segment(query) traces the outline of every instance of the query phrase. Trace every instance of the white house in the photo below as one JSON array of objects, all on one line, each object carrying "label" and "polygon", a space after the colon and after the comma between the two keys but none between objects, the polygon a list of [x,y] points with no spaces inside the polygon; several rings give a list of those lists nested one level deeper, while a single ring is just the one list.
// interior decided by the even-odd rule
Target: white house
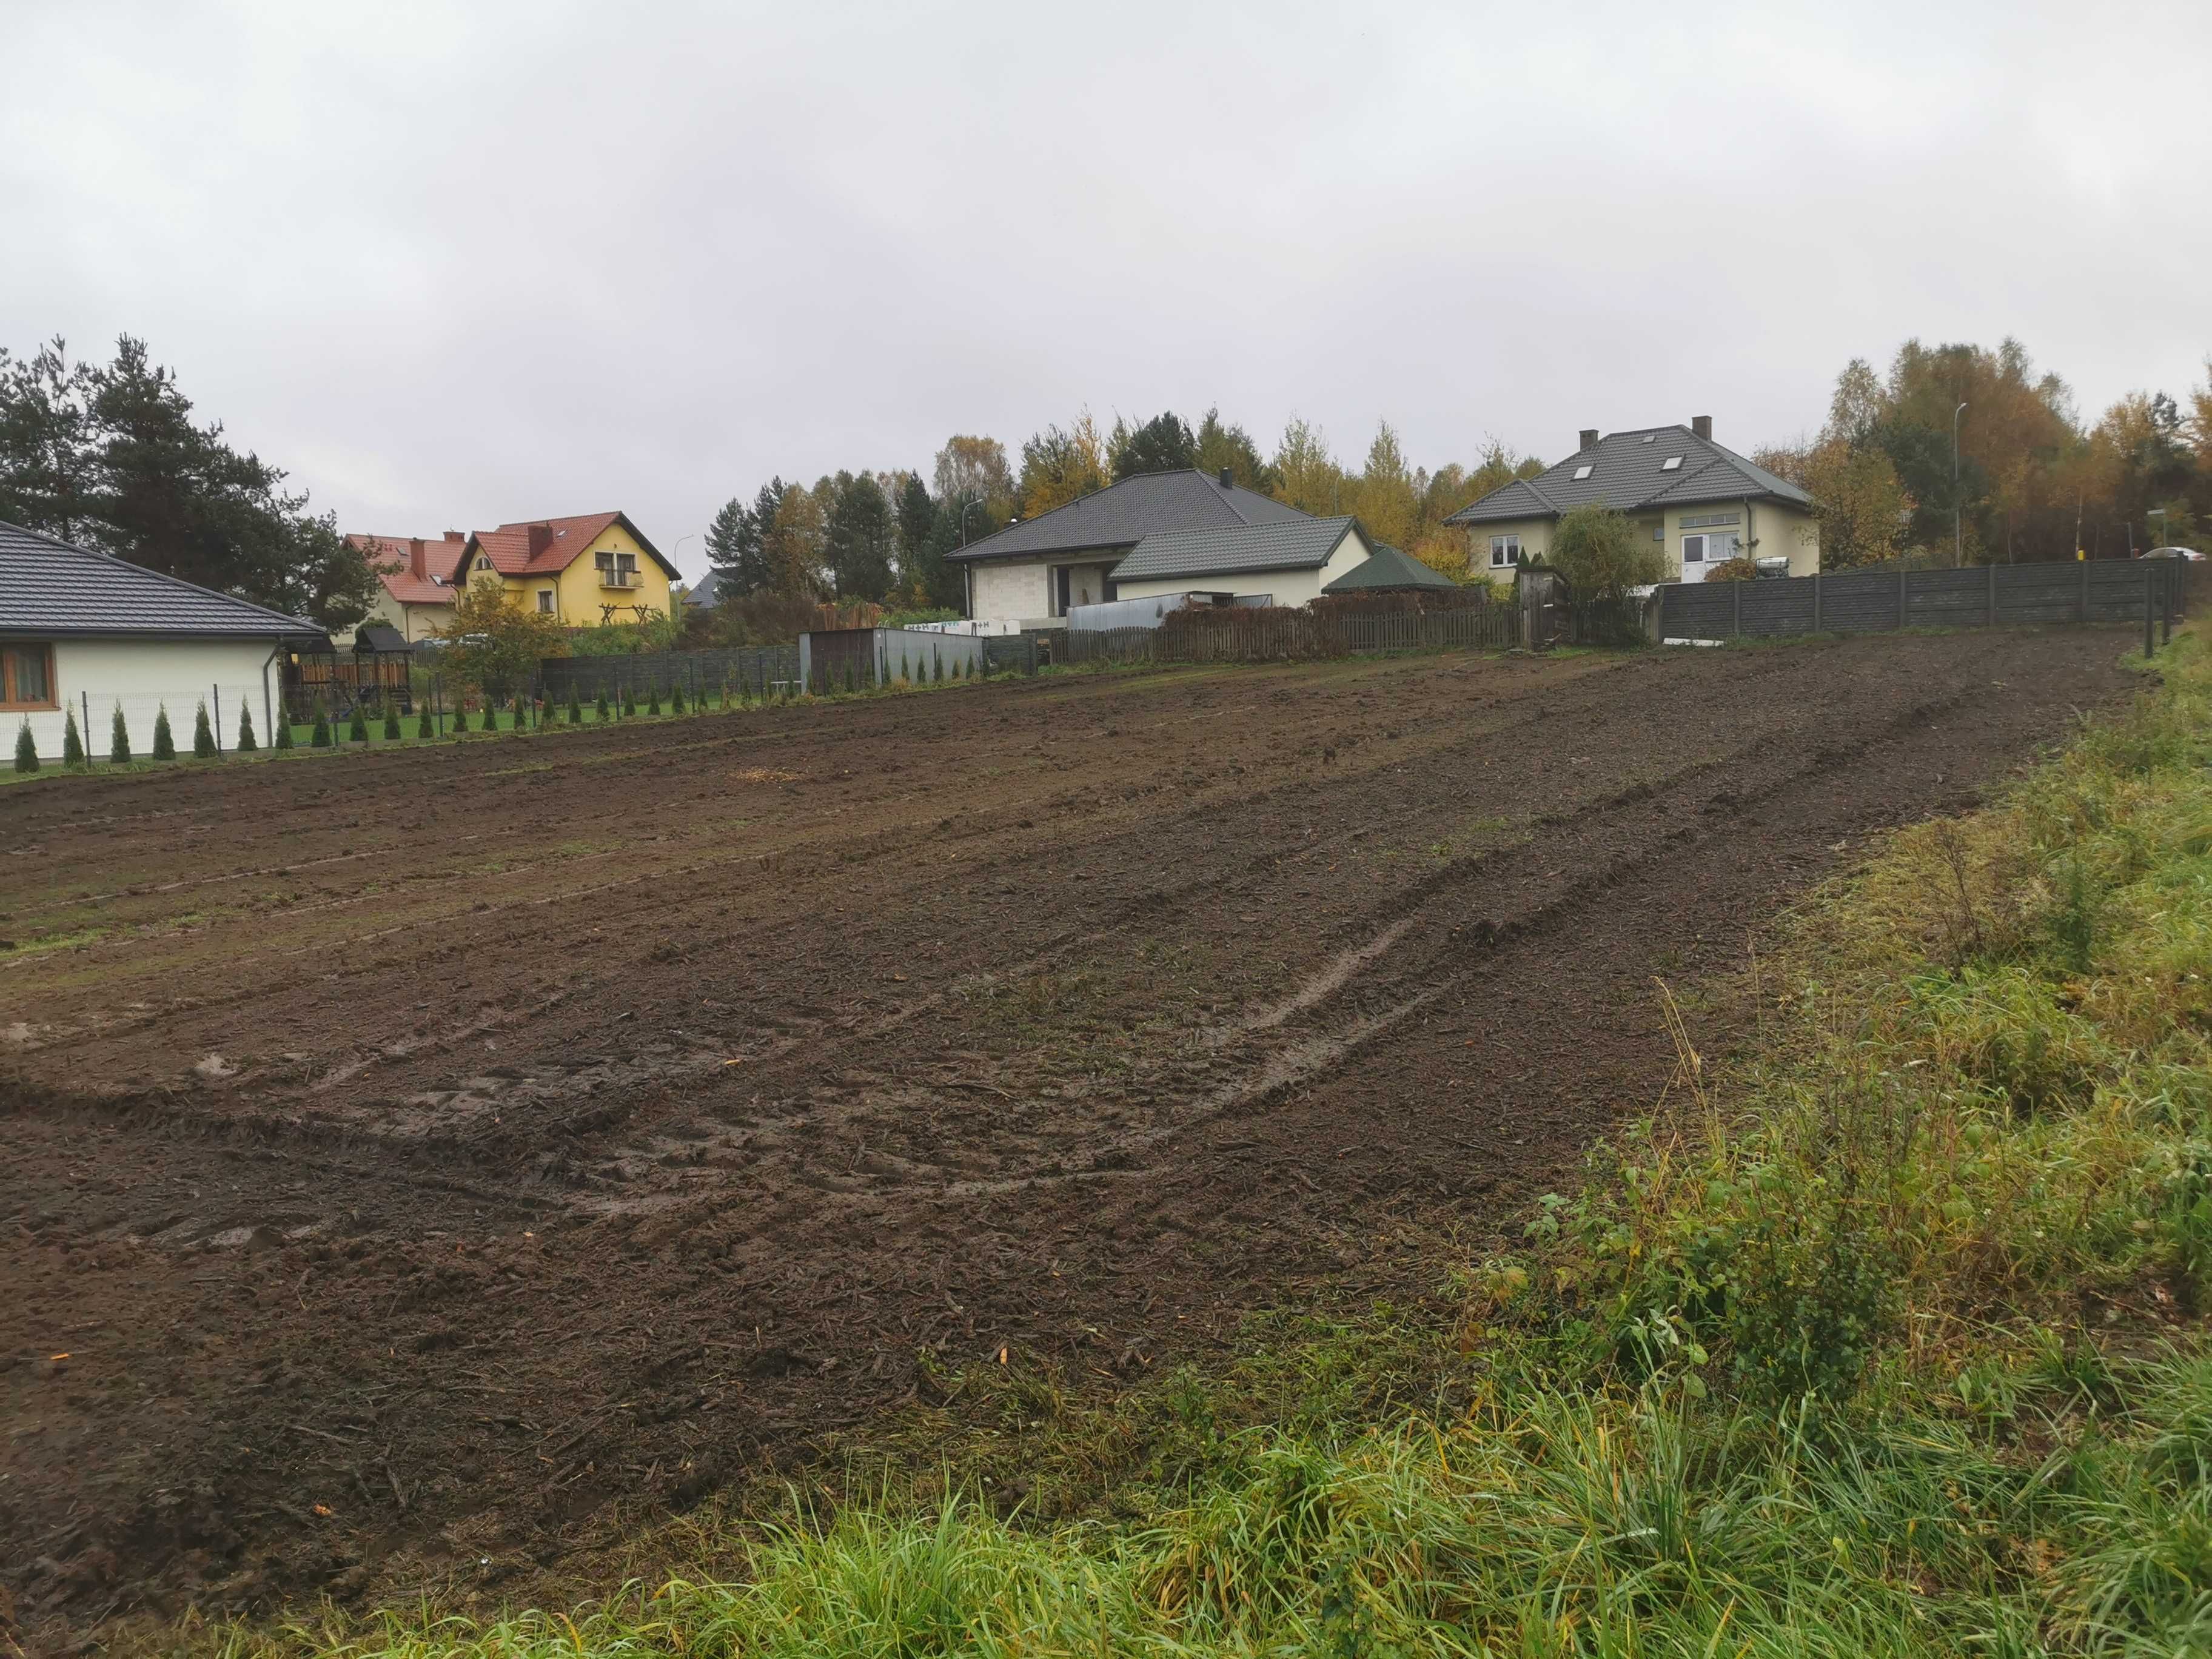
[{"label": "white house", "polygon": [[87,750],[94,758],[108,754],[115,710],[122,709],[133,754],[149,753],[158,712],[166,707],[180,752],[189,749],[198,707],[206,702],[224,750],[234,747],[241,713],[250,708],[259,742],[270,742],[281,696],[281,653],[287,642],[324,641],[317,625],[36,532],[0,522],[0,738],[11,753],[21,723],[27,718],[41,759],[49,764],[61,758],[67,713],[75,710]]},{"label": "white house", "polygon": [[1138,599],[1203,590],[1227,592],[1282,607],[1301,607],[1319,596],[1325,587],[1364,565],[1375,554],[1376,545],[1352,517],[1315,518],[1298,514],[1291,520],[1230,528],[1162,532],[1146,536],[1109,573],[1112,583],[1121,599]]},{"label": "white house", "polygon": [[[1304,513],[1234,483],[1225,471],[1218,477],[1189,469],[1133,476],[945,556],[965,571],[968,617],[977,619],[1013,619],[1048,626],[1074,606],[1140,595],[1121,588],[1118,569],[1146,538],[1170,532],[1234,530],[1313,520]],[[1179,581],[1176,590],[1219,586],[1212,582]],[[1139,592],[1167,591],[1150,586]]]}]

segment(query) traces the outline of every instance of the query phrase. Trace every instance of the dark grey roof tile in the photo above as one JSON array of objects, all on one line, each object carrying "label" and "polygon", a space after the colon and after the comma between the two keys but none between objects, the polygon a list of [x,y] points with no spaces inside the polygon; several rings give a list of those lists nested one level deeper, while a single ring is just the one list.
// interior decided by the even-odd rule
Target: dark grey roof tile
[{"label": "dark grey roof tile", "polygon": [[1308,520],[1308,515],[1266,496],[1193,470],[1133,476],[947,554],[953,560],[1044,556],[1085,550],[1132,548],[1152,533]]},{"label": "dark grey roof tile", "polygon": [[1300,514],[1290,521],[1214,529],[1167,532],[1146,537],[1115,569],[1111,579],[1116,582],[1320,568],[1356,524],[1349,515],[1320,520]]},{"label": "dark grey roof tile", "polygon": [[281,637],[321,635],[318,625],[34,532],[0,521],[0,632],[52,635],[117,635]]}]

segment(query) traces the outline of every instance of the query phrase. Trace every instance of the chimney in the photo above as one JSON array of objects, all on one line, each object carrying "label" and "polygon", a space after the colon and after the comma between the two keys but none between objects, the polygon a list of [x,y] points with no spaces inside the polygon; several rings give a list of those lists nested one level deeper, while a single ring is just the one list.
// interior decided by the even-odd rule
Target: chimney
[{"label": "chimney", "polygon": [[529,555],[533,559],[549,550],[553,541],[553,531],[550,522],[538,522],[527,526]]},{"label": "chimney", "polygon": [[447,543],[461,543],[465,541],[465,533],[456,530],[448,530],[444,532],[443,538]]},{"label": "chimney", "polygon": [[410,539],[409,568],[411,575],[417,580],[427,580],[428,574],[425,543],[422,538],[415,538]]},{"label": "chimney", "polygon": [[1218,481],[1221,487],[1226,489],[1233,487],[1234,482],[1232,468],[1222,467],[1218,473]]},{"label": "chimney", "polygon": [[1589,450],[1597,447],[1601,434],[1597,428],[1583,428],[1579,434],[1578,452]]},{"label": "chimney", "polygon": [[1693,435],[1698,439],[1709,442],[1712,441],[1712,418],[1709,414],[1693,416],[1691,425]]}]

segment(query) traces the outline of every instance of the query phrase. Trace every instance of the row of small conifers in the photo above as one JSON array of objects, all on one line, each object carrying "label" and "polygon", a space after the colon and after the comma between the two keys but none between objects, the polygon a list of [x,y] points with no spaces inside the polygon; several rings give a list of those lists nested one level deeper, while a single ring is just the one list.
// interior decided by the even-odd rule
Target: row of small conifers
[{"label": "row of small conifers", "polygon": [[[658,687],[649,688],[643,708],[628,687],[612,698],[603,690],[588,706],[572,688],[565,705],[542,700],[485,697],[473,715],[465,707],[436,714],[425,703],[413,717],[416,741],[432,741],[470,731],[523,731],[559,724],[577,727],[586,724],[587,706],[595,722],[708,712],[714,705],[704,693],[688,697],[680,684],[672,687],[665,704]],[[398,703],[387,701],[379,715],[357,704],[347,716],[337,717],[318,699],[313,709],[307,747],[319,749],[370,743],[372,723],[384,742],[402,741],[408,734]],[[165,763],[179,757],[166,705],[157,714],[150,752],[143,757],[135,751],[125,711],[118,702],[113,711],[106,762],[119,766],[143,758]],[[790,685],[757,698],[732,694],[726,685],[720,693],[719,708],[723,711],[813,699]],[[204,699],[197,709],[191,749],[193,758],[215,761],[223,757]],[[82,769],[91,763],[75,708],[67,710],[61,761],[65,769]],[[39,772],[44,765],[27,716],[18,727],[14,769],[20,774]],[[233,753],[256,753],[262,746],[249,709],[241,709]],[[297,747],[292,723],[280,720],[270,747],[282,751]]]}]

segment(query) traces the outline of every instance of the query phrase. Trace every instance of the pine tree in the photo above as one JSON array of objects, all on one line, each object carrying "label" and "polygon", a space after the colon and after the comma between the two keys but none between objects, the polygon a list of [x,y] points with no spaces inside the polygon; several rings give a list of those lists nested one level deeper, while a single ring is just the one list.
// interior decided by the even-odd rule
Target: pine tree
[{"label": "pine tree", "polygon": [[385,712],[381,735],[386,740],[398,741],[403,736],[399,713],[396,701],[387,696],[385,702]]},{"label": "pine tree", "polygon": [[258,747],[249,707],[242,705],[234,748],[239,752],[254,752]]},{"label": "pine tree", "polygon": [[366,744],[370,740],[364,708],[356,701],[352,710],[348,727],[348,741]]},{"label": "pine tree", "polygon": [[112,726],[110,760],[112,763],[129,763],[132,757],[125,718],[118,699],[116,704]]},{"label": "pine tree", "polygon": [[72,708],[67,711],[64,739],[64,761],[65,765],[73,768],[81,767],[86,763],[86,753],[77,722],[76,708]]},{"label": "pine tree", "polygon": [[332,746],[332,732],[329,717],[321,699],[318,697],[313,707],[313,717],[309,746],[325,750]]},{"label": "pine tree", "polygon": [[157,717],[153,738],[152,757],[157,761],[173,761],[175,757],[175,747],[165,704],[157,706]]},{"label": "pine tree", "polygon": [[671,714],[680,715],[685,713],[686,709],[683,687],[680,679],[674,685],[672,695]]},{"label": "pine tree", "polygon": [[15,746],[14,763],[15,770],[20,774],[32,773],[40,769],[33,735],[27,717],[21,719]]},{"label": "pine tree", "polygon": [[635,717],[637,711],[633,692],[629,685],[626,684],[622,688],[620,709],[621,716],[625,719]]},{"label": "pine tree", "polygon": [[933,646],[933,684],[943,684],[945,677],[943,659],[939,649]]},{"label": "pine tree", "polygon": [[580,726],[582,721],[582,710],[578,695],[572,683],[566,714],[567,721],[571,726]]},{"label": "pine tree", "polygon": [[199,702],[196,717],[193,743],[193,752],[197,759],[215,758],[218,752],[206,703],[204,700]]},{"label": "pine tree", "polygon": [[277,712],[272,748],[277,750],[289,750],[295,747],[292,720],[288,708]]},{"label": "pine tree", "polygon": [[652,716],[658,716],[662,713],[657,683],[649,684],[647,714]]},{"label": "pine tree", "polygon": [[429,704],[426,702],[421,708],[418,716],[416,736],[419,740],[433,740],[437,735],[434,719]]},{"label": "pine tree", "polygon": [[603,724],[606,722],[610,716],[609,701],[603,687],[598,692],[594,705],[595,717],[598,722]]}]

